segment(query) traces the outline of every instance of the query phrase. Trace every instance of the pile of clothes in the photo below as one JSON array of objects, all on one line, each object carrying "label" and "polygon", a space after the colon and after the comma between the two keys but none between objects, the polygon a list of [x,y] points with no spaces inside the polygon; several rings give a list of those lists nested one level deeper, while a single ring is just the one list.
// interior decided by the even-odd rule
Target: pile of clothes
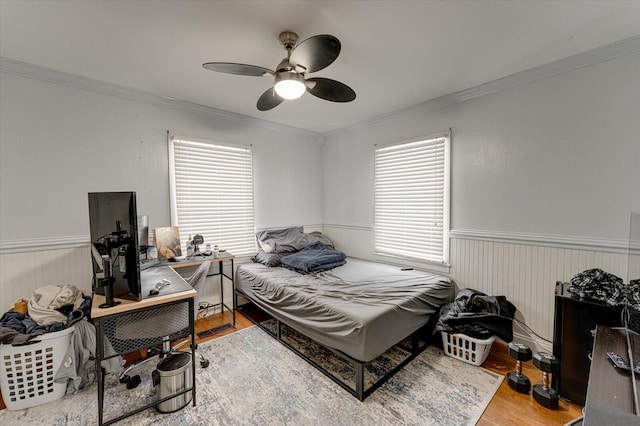
[{"label": "pile of clothes", "polygon": [[572,277],[568,290],[573,297],[600,301],[604,302],[611,306],[623,306],[627,305],[635,310],[640,311],[640,279],[631,280],[626,286],[622,279],[613,274],[609,273],[597,268],[593,268],[579,273]]},{"label": "pile of clothes", "polygon": [[473,338],[485,340],[495,335],[507,343],[513,341],[513,319],[517,308],[503,296],[489,296],[479,291],[471,289],[463,289],[458,292],[453,302],[445,305],[441,308],[439,317],[436,327],[436,331],[444,331],[451,334],[460,333]]},{"label": "pile of clothes", "polygon": [[[71,343],[64,356],[62,364],[55,374],[54,380],[58,383],[67,383],[67,392],[72,393],[86,388],[95,378],[95,357],[96,339],[95,326],[90,322],[91,302],[91,297],[83,294],[81,290],[71,285],[48,285],[36,289],[29,300],[21,299],[27,302],[27,313],[20,313],[12,309],[4,313],[0,319],[0,344],[23,345],[43,334],[60,331],[69,327],[75,327],[71,339]],[[102,362],[107,372],[114,373],[120,371],[123,364],[121,358],[113,358]]]},{"label": "pile of clothes", "polygon": [[91,297],[84,295],[80,290],[73,286],[67,285],[63,286],[48,286],[42,287],[35,291],[31,299],[22,299],[16,302],[27,301],[28,313],[24,314],[17,312],[12,309],[5,313],[0,320],[0,344],[23,344],[42,334],[59,331],[90,315],[91,303]]}]

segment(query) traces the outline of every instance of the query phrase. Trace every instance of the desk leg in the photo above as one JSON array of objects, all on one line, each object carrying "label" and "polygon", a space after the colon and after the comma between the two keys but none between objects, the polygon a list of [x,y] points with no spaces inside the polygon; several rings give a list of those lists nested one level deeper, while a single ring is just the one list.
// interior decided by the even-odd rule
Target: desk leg
[{"label": "desk leg", "polygon": [[235,284],[234,263],[234,259],[231,259],[231,268],[230,279],[232,286],[232,295],[233,299],[232,304],[232,309],[233,325],[235,328],[236,320],[236,315],[235,317],[236,311],[237,301],[236,297],[237,297],[235,290]]},{"label": "desk leg", "polygon": [[104,387],[104,373],[101,366],[101,362],[104,356],[104,329],[102,319],[95,320],[96,332],[96,357],[95,364],[98,392],[98,422],[100,426],[103,424]]},{"label": "desk leg", "polygon": [[191,342],[192,366],[192,406],[195,407],[196,405],[196,356],[195,352],[197,348],[195,338],[195,324],[194,315],[195,317],[194,297],[189,300],[189,326],[191,338]]},{"label": "desk leg", "polygon": [[224,307],[225,309],[224,300],[224,269],[223,267],[224,261],[219,261],[218,263],[219,267],[220,283],[220,288],[221,300],[220,304],[221,308],[221,312],[223,320],[224,322]]}]

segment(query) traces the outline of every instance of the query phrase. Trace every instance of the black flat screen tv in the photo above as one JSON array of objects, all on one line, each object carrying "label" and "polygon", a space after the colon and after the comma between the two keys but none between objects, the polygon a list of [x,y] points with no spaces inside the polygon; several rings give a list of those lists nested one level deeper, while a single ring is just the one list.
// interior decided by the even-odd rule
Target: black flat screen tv
[{"label": "black flat screen tv", "polygon": [[111,297],[133,300],[142,300],[141,293],[139,262],[139,250],[137,222],[136,192],[97,192],[88,194],[91,244],[93,271],[93,292],[97,294],[106,295],[108,304]]}]

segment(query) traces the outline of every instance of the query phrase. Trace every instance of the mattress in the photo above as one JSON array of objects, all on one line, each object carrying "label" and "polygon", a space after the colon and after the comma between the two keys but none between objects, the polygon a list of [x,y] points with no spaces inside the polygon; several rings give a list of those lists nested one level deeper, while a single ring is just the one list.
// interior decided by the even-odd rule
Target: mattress
[{"label": "mattress", "polygon": [[371,361],[427,323],[433,315],[437,314],[440,306],[453,300],[455,292],[452,280],[444,275],[414,270],[403,270],[399,267],[355,258],[348,258],[345,265],[313,275],[305,275],[280,267],[268,267],[259,263],[239,265],[236,274],[236,288],[260,308],[281,321],[325,346],[338,350],[359,361],[366,362]]}]

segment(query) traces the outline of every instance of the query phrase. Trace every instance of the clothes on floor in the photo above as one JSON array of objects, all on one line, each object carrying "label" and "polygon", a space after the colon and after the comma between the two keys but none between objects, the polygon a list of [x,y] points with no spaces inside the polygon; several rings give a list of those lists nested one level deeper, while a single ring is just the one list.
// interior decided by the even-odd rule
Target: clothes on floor
[{"label": "clothes on floor", "polygon": [[443,306],[440,311],[440,315],[435,330],[451,333],[461,333],[473,338],[482,339],[487,339],[494,335],[509,343],[513,340],[513,326],[512,322],[517,308],[503,296],[489,296],[474,289],[464,289],[459,291],[452,303]]},{"label": "clothes on floor", "polygon": [[[71,338],[71,342],[65,354],[61,365],[56,372],[53,380],[57,383],[67,383],[67,394],[77,392],[83,390],[95,380],[95,360],[96,338],[95,326],[86,320],[74,322],[74,332]],[[120,372],[124,364],[124,360],[120,356],[107,359],[102,361],[101,365],[107,373],[111,373],[115,374]],[[109,344],[107,339],[105,344]]]}]

